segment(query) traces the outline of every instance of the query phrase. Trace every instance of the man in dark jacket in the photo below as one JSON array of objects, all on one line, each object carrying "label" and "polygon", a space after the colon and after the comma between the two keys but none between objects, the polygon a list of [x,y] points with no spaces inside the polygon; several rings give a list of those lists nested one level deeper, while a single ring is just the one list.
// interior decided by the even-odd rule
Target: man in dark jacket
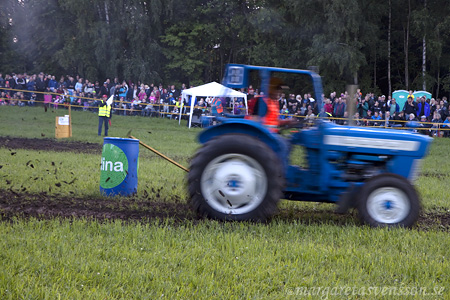
[{"label": "man in dark jacket", "polygon": [[395,113],[394,117],[392,118],[394,121],[392,126],[395,127],[404,127],[405,123],[404,121],[405,121],[404,111],[400,111],[400,112]]},{"label": "man in dark jacket", "polygon": [[15,80],[15,89],[22,90],[26,90],[26,81],[22,74],[18,74]]},{"label": "man in dark jacket", "polygon": [[66,83],[67,88],[69,91],[69,92],[73,93],[75,89],[76,80],[73,78],[75,77],[69,76],[69,78]]},{"label": "man in dark jacket", "polygon": [[102,87],[100,89],[100,96],[102,97],[104,96],[109,97],[110,93],[110,88],[108,87],[108,83],[106,82],[104,82]]},{"label": "man in dark jacket", "polygon": [[[39,102],[43,102],[44,98],[44,94],[40,92],[45,92],[47,87],[46,84],[46,82],[44,80],[44,74],[41,72],[36,80],[36,91],[40,93],[35,93],[37,94],[36,99]],[[44,104],[45,113],[46,111],[47,113],[48,105],[49,104]]]},{"label": "man in dark jacket", "polygon": [[[341,97],[340,97],[335,100],[333,115],[336,118],[342,119],[344,117],[345,109],[346,111],[346,106]],[[339,124],[343,124],[343,120],[337,120],[336,123]]]},{"label": "man in dark jacket", "polygon": [[413,98],[409,96],[408,97],[407,102],[406,102],[403,110],[406,117],[409,117],[410,114],[414,114],[417,118],[417,109],[416,105],[413,101]]}]

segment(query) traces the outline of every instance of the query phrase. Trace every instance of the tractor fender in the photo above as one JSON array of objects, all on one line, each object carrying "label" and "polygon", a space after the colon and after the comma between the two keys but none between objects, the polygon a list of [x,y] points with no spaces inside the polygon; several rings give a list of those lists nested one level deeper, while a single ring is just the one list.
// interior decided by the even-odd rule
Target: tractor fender
[{"label": "tractor fender", "polygon": [[285,167],[287,167],[288,162],[287,161],[289,154],[289,144],[287,140],[278,134],[270,132],[268,129],[257,122],[243,119],[232,119],[225,122],[207,129],[200,133],[198,137],[199,142],[203,144],[214,138],[227,134],[237,134],[248,135],[256,138],[268,145],[278,156]]}]

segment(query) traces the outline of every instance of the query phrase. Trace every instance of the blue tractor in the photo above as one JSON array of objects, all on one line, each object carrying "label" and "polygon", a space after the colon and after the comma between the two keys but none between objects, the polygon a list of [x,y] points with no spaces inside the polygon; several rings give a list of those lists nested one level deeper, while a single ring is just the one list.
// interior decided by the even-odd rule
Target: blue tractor
[{"label": "blue tractor", "polygon": [[[421,207],[418,195],[412,183],[417,175],[423,159],[431,142],[431,138],[421,135],[399,130],[338,125],[317,117],[312,126],[284,134],[276,133],[256,120],[223,117],[217,124],[201,132],[198,138],[202,145],[191,162],[188,180],[191,206],[199,216],[222,220],[248,220],[265,221],[277,212],[277,205],[280,199],[335,203],[342,212],[350,208],[356,208],[362,222],[375,227],[411,226],[417,221]],[[263,93],[267,95],[269,83],[273,76],[301,75],[308,78],[309,88],[314,91],[316,105],[322,108],[322,85],[320,76],[312,71],[230,64],[226,68],[223,84],[231,88],[246,88],[255,77]],[[297,147],[302,148],[306,165],[300,166],[291,164],[293,151]],[[264,106],[259,104],[258,113],[264,113]]]}]

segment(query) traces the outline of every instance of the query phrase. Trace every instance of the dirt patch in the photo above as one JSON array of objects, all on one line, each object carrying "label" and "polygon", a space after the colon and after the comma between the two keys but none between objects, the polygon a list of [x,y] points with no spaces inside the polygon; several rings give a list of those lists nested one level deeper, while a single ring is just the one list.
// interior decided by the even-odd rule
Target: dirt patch
[{"label": "dirt patch", "polygon": [[[305,209],[301,208],[297,209],[282,209],[275,218],[284,221],[289,222],[289,220],[296,220],[300,223],[306,225],[321,225],[325,224],[344,227],[357,225],[361,224],[359,219],[357,209],[350,209],[347,213],[343,214],[335,213],[335,207],[328,210]],[[412,228],[419,231],[428,231],[433,230],[450,232],[450,212],[446,212],[441,209],[435,212],[423,212],[421,213],[417,222]]]},{"label": "dirt patch", "polygon": [[[186,221],[199,221],[198,217],[194,214],[184,199],[174,199],[174,202],[164,202],[159,199],[121,198],[82,198],[57,195],[51,195],[46,193],[32,194],[7,190],[0,190],[0,220],[7,221],[12,220],[17,217],[24,218],[50,219],[59,218],[86,218],[100,221],[109,220],[137,221],[148,222],[154,220],[163,221],[169,218],[176,223],[182,223]],[[297,220],[306,225],[319,224],[333,224],[337,226],[350,226],[358,224],[356,212],[343,215],[334,214],[333,211],[329,211],[294,210],[290,209],[281,211],[273,218],[287,222]],[[450,213],[422,213],[415,228],[420,231],[436,230],[450,232]]]},{"label": "dirt patch", "polygon": [[44,151],[69,152],[73,152],[93,154],[101,154],[102,150],[102,145],[97,143],[77,142],[59,141],[55,139],[43,138],[28,138],[6,137],[0,137],[0,147],[12,149],[22,149]]},{"label": "dirt patch", "polygon": [[150,220],[155,219],[162,220],[168,218],[172,218],[176,221],[182,221],[196,219],[186,203],[181,203],[177,202],[171,203],[163,202],[153,199],[145,200],[130,198],[80,198],[54,195],[50,195],[46,193],[33,194],[25,193],[18,193],[12,190],[2,190],[0,201],[0,214],[3,220],[10,220],[15,217],[46,219],[56,218],[60,217],[65,218],[92,218],[98,220],[104,220],[119,219],[128,221],[139,220]]},{"label": "dirt patch", "polygon": [[423,172],[419,175],[426,177],[436,178],[441,179],[447,179],[448,176],[449,178],[449,174],[447,174],[436,172]]},{"label": "dirt patch", "polygon": [[417,227],[420,229],[426,230],[430,230],[430,229],[443,231],[450,232],[450,213],[440,212],[439,213],[435,212],[430,212],[428,213],[422,213],[420,217],[419,218]]}]

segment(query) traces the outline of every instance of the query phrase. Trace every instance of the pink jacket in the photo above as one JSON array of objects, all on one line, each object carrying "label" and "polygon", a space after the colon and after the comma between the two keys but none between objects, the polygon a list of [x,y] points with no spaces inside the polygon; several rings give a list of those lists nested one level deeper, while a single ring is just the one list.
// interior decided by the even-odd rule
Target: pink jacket
[{"label": "pink jacket", "polygon": [[44,97],[44,103],[48,103],[52,102],[52,96],[48,94],[45,94]]}]

